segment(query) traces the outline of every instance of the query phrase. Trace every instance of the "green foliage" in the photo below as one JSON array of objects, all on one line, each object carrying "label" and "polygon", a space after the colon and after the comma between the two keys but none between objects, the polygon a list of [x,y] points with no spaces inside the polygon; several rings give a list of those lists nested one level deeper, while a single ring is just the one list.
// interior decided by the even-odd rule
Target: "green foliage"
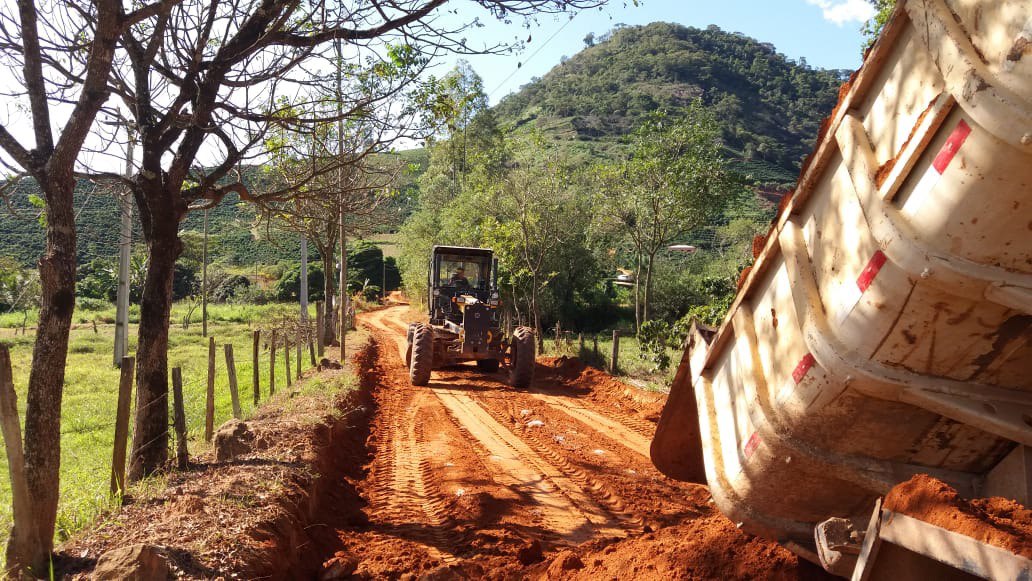
[{"label": "green foliage", "polygon": [[83,266],[77,271],[78,281],[76,287],[76,294],[81,297],[112,302],[116,299],[118,280],[118,269],[116,260],[97,258]]},{"label": "green foliage", "polygon": [[235,298],[240,294],[242,290],[249,288],[252,282],[246,276],[240,275],[230,275],[225,277],[215,285],[214,284],[209,299],[215,302],[226,302]]},{"label": "green foliage", "polygon": [[175,264],[172,287],[172,294],[173,300],[181,300],[198,294],[200,290],[200,280],[197,266],[189,263],[181,262]]},{"label": "green foliage", "polygon": [[864,38],[864,44],[863,48],[864,52],[870,48],[878,38],[892,13],[896,4],[896,0],[868,0],[869,3],[873,5],[876,11],[875,15],[863,25],[861,31]]},{"label": "green foliage", "polygon": [[[286,301],[298,301],[300,296],[301,263],[292,263],[284,269],[282,274],[276,284],[274,293],[277,300]],[[323,300],[324,276],[321,265],[317,263],[311,263],[307,264],[308,272],[308,291],[310,300]]]},{"label": "green foliage", "polygon": [[0,255],[0,314],[16,310],[25,310],[38,305],[40,295],[38,274],[34,271],[26,268],[22,268],[14,258]]},{"label": "green foliage", "polygon": [[664,371],[669,367],[670,361],[668,350],[668,344],[670,340],[671,328],[667,322],[660,320],[650,320],[642,323],[638,331],[637,336],[642,359],[654,365],[654,371]]},{"label": "green foliage", "polygon": [[375,302],[380,296],[382,290],[381,287],[374,285],[368,285],[361,289],[362,298],[368,302]]},{"label": "green foliage", "polygon": [[635,320],[646,320],[652,317],[653,282],[659,252],[682,236],[711,222],[741,192],[740,178],[732,172],[720,146],[718,125],[713,113],[697,100],[691,103],[678,118],[662,112],[651,114],[633,135],[631,155],[618,163],[605,165],[597,169],[599,198],[596,205],[601,226],[624,238],[632,251],[639,288],[635,298],[640,306]]}]

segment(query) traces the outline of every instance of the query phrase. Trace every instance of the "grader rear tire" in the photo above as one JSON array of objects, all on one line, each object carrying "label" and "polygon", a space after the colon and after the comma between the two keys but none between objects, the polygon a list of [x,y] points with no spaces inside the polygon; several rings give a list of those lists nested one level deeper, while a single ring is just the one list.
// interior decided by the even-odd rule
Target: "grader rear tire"
[{"label": "grader rear tire", "polygon": [[514,388],[524,389],[529,387],[533,378],[535,359],[535,351],[534,332],[528,327],[518,327],[513,335],[512,353],[510,375],[510,383]]},{"label": "grader rear tire", "polygon": [[432,328],[423,324],[415,326],[412,336],[410,368],[409,366],[410,383],[414,386],[424,386],[428,384],[430,379],[433,361],[433,343],[434,337]]}]

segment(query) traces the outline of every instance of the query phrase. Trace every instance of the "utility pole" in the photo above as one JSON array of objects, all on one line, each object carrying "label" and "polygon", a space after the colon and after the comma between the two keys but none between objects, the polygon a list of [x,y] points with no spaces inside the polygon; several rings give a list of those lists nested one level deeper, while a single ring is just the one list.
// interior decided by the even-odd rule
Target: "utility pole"
[{"label": "utility pole", "polygon": [[338,216],[339,222],[340,254],[340,262],[341,268],[339,278],[340,300],[339,337],[340,354],[339,361],[343,366],[346,360],[345,340],[347,328],[348,303],[347,282],[347,243],[345,221],[343,174],[342,164],[344,151],[344,138],[342,82],[342,58],[341,40],[337,39],[335,45],[337,61],[336,80],[336,92],[338,127],[338,160],[337,177],[339,208]]},{"label": "utility pole", "polygon": [[[113,355],[113,362],[116,367],[120,367],[124,357],[128,354],[129,296],[130,287],[129,274],[132,227],[132,191],[127,191],[119,198],[120,214],[119,255],[118,268],[118,282],[116,298],[116,312],[115,335]],[[127,126],[128,137],[125,176],[130,180],[133,172],[134,142],[135,138],[131,127]]]},{"label": "utility pole", "polygon": [[308,321],[308,252],[306,235],[302,232],[300,241],[301,255],[300,278],[300,288],[299,292],[301,316],[301,323]]},{"label": "utility pole", "polygon": [[208,326],[207,307],[207,293],[208,295],[207,282],[208,250],[208,210],[204,210],[203,227],[202,260],[202,282],[201,286],[202,302],[202,336],[207,337]]}]

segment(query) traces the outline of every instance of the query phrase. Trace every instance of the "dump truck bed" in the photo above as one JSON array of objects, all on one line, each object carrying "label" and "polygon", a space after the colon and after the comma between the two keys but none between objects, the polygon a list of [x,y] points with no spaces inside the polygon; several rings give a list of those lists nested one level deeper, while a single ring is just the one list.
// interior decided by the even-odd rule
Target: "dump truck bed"
[{"label": "dump truck bed", "polygon": [[675,478],[708,482],[718,508],[748,531],[780,541],[803,556],[816,560],[813,526],[830,517],[851,518],[865,526],[877,498],[915,473],[927,473],[948,482],[965,495],[1003,494],[1027,504],[1029,466],[1018,461],[1032,444],[1032,4],[1026,0],[913,0],[901,2],[863,66],[844,89],[791,198],[782,211],[720,329],[713,335],[698,327],[692,331],[652,448],[656,467]]}]

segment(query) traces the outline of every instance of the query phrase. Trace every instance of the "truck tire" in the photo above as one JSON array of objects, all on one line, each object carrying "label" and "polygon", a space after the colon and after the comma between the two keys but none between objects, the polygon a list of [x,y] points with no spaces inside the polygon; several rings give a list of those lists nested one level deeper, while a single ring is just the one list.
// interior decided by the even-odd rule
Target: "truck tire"
[{"label": "truck tire", "polygon": [[496,359],[484,359],[480,360],[477,360],[476,363],[478,370],[488,373],[492,373],[496,372],[499,368],[499,361]]},{"label": "truck tire", "polygon": [[413,333],[409,371],[410,383],[415,386],[424,386],[428,384],[430,379],[433,360],[433,348],[434,336],[432,328],[426,325],[420,324],[415,327]]},{"label": "truck tire", "polygon": [[524,389],[529,387],[533,378],[535,359],[535,351],[534,332],[528,327],[518,327],[513,334],[512,353],[510,375],[510,383],[514,388]]}]

